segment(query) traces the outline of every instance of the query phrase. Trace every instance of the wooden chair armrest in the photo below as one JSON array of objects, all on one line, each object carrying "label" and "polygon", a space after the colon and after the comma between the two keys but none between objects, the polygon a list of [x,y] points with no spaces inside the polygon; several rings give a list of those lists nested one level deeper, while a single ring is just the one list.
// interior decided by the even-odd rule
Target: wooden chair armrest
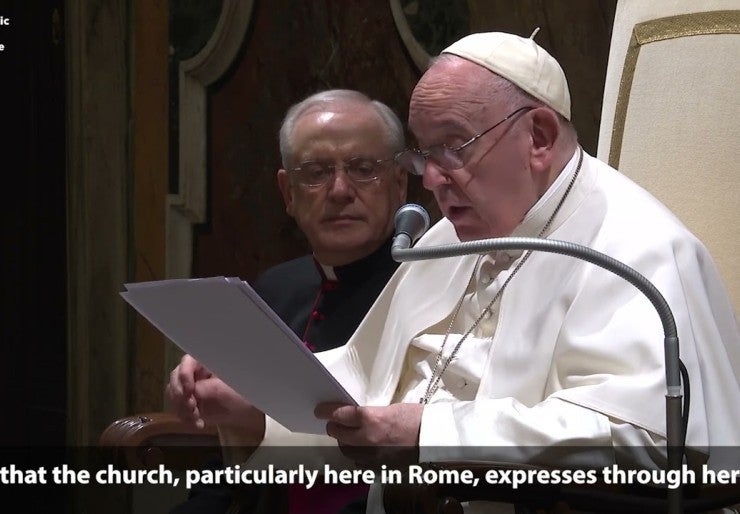
[{"label": "wooden chair armrest", "polygon": [[196,429],[185,424],[174,414],[167,412],[153,412],[128,416],[116,420],[105,429],[99,440],[100,446],[110,451],[115,462],[121,466],[134,469],[151,469],[163,465],[169,469],[201,469],[207,462],[222,457],[218,434],[215,428]]}]

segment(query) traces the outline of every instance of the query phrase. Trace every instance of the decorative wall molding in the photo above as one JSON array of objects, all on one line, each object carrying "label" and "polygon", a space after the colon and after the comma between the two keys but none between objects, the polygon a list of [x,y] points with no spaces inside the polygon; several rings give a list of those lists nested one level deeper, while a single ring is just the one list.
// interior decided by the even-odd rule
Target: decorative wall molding
[{"label": "decorative wall molding", "polygon": [[214,32],[202,50],[193,57],[180,63],[178,75],[179,87],[179,170],[178,193],[168,195],[167,222],[167,278],[190,278],[192,265],[192,224],[206,222],[207,192],[207,87],[219,79],[227,71],[238,54],[249,24],[253,8],[253,0],[224,0],[222,10]]},{"label": "decorative wall molding", "polygon": [[[193,225],[206,222],[207,202],[207,150],[208,134],[207,87],[221,78],[237,57],[250,23],[254,0],[224,0],[216,28],[203,49],[191,58],[180,63],[178,72],[179,98],[178,194],[168,194],[166,220],[166,278],[190,278],[192,273]],[[181,353],[173,344],[168,344],[165,352],[164,367],[166,374],[178,363]]]},{"label": "decorative wall molding", "polygon": [[400,2],[402,0],[389,0],[390,6],[396,27],[406,48],[419,71],[424,72],[427,68],[430,58],[429,54],[418,41],[414,35],[409,25]]}]

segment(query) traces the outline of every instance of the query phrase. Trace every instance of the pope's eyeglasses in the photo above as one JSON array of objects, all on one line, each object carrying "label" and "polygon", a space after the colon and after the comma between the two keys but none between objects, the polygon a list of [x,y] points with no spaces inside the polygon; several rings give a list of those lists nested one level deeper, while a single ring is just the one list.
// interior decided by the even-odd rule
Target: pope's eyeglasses
[{"label": "pope's eyeglasses", "polygon": [[419,149],[408,149],[396,155],[395,159],[398,164],[409,173],[421,176],[424,172],[426,160],[430,160],[439,167],[449,171],[460,169],[465,165],[461,155],[461,151],[503,123],[520,113],[527,112],[535,108],[534,106],[525,106],[517,109],[489,128],[475,135],[467,141],[455,148],[451,148],[443,144],[435,145],[423,150]]}]

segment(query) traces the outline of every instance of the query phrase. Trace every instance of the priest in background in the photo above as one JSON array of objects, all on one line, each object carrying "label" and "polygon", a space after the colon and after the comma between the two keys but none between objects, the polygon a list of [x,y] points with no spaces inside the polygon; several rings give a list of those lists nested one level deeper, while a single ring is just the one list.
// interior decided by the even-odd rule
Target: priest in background
[{"label": "priest in background", "polygon": [[[353,90],[328,90],[310,96],[289,109],[280,130],[281,169],[277,172],[277,180],[289,215],[293,218],[308,240],[312,254],[274,266],[260,275],[253,284],[254,289],[312,351],[328,350],[345,344],[398,266],[390,257],[395,211],[406,201],[407,175],[392,158],[405,147],[403,125],[388,106]],[[264,418],[255,418],[249,404],[232,389],[191,357],[186,354],[170,376],[167,393],[172,407],[183,420],[197,427],[218,426],[225,452],[259,444],[264,427]],[[289,489],[288,501],[291,512],[351,513],[364,511],[365,486],[317,486],[308,491],[298,485]],[[188,501],[176,507],[172,514],[230,512],[255,512],[265,502],[267,489],[255,487],[235,489],[210,487],[194,491]],[[248,426],[247,435],[236,440],[223,436],[234,422],[242,430]]]}]

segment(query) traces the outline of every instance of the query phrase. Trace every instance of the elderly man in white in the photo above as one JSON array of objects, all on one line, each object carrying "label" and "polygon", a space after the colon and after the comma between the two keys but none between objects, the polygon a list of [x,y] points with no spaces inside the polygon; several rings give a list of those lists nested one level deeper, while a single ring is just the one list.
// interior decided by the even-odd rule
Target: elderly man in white
[{"label": "elderly man in white", "polygon": [[[398,445],[418,448],[419,461],[510,459],[514,448],[522,461],[556,465],[568,462],[568,447],[605,446],[615,449],[611,459],[630,459],[623,448],[644,448],[648,466],[664,467],[666,443],[664,349],[660,319],[643,294],[619,277],[584,261],[547,253],[509,251],[490,254],[402,264],[347,346],[318,355],[361,406],[318,405],[316,415],[327,421],[328,441],[341,447]],[[654,283],[674,312],[680,339],[680,354],[690,377],[691,401],[686,442],[702,463],[730,466],[713,447],[740,446],[740,332],[728,297],[707,249],[664,205],[614,169],[583,152],[570,121],[570,96],[561,66],[532,40],[498,32],[468,35],[446,49],[423,76],[412,94],[408,123],[420,146],[397,157],[409,172],[422,175],[425,187],[432,191],[444,216],[417,244],[433,245],[503,236],[525,236],[565,240],[590,247],[630,265]],[[292,434],[268,417],[262,445],[327,443],[318,436]],[[549,462],[539,449],[559,447],[558,460]],[[367,509],[381,508],[375,496]]]}]

